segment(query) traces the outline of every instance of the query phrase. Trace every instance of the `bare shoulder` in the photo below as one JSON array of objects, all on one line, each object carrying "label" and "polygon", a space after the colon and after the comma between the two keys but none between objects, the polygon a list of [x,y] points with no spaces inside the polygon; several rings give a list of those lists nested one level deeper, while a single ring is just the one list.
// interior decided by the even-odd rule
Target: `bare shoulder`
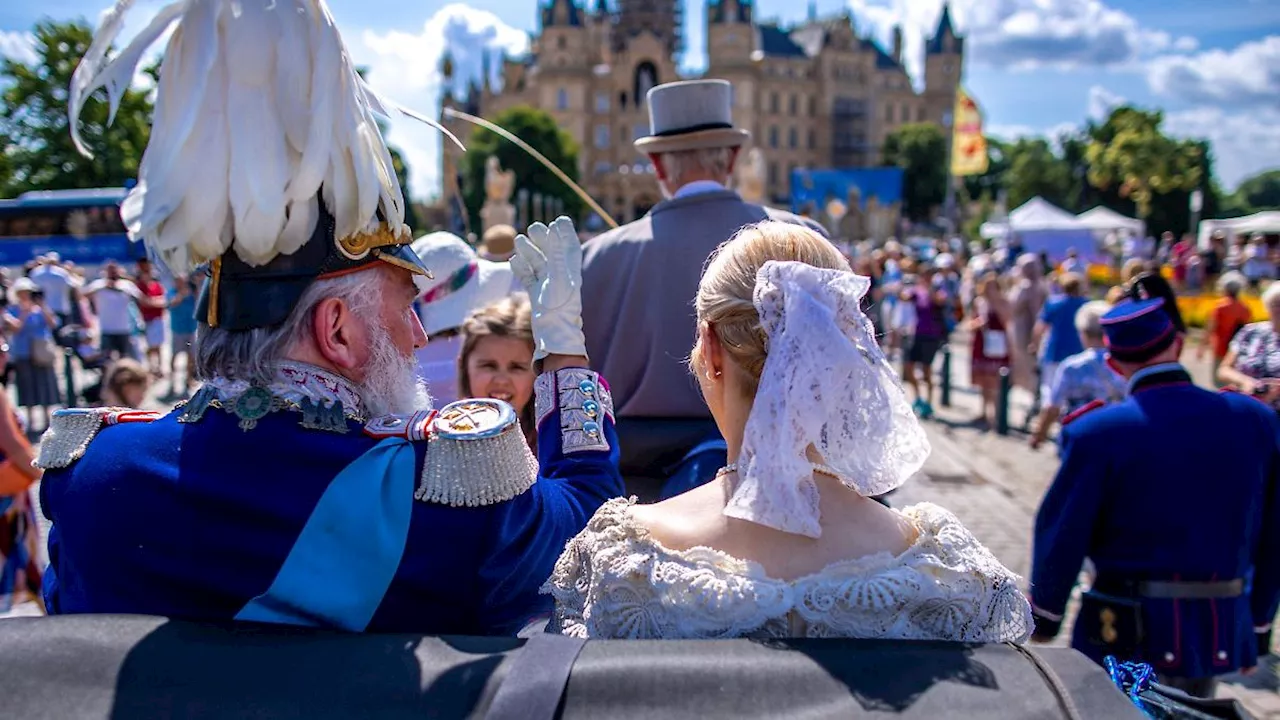
[{"label": "bare shoulder", "polygon": [[654,504],[634,505],[630,508],[631,518],[636,527],[665,547],[678,550],[706,544],[724,524],[721,510],[724,504],[723,491],[713,482],[672,498]]}]

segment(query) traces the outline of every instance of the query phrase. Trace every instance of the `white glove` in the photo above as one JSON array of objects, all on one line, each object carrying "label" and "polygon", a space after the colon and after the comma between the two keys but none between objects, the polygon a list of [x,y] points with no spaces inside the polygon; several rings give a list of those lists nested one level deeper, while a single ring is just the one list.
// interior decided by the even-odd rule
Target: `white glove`
[{"label": "white glove", "polygon": [[586,357],[585,338],[582,329],[581,313],[582,257],[581,243],[569,217],[561,216],[548,225],[534,223],[528,227],[528,235],[520,234],[515,239],[515,255],[509,260],[513,272],[529,295],[532,309],[532,328],[535,340],[534,360],[540,360],[551,354]]}]

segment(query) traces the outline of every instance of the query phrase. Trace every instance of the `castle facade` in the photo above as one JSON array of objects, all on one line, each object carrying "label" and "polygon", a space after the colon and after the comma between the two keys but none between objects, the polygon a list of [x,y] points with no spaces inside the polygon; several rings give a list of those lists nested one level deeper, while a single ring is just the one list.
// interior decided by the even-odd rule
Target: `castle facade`
[{"label": "castle facade", "polygon": [[[808,20],[791,27],[756,20],[752,0],[710,0],[706,12],[707,77],[724,79],[734,83],[734,123],[752,133],[751,146],[762,149],[766,162],[766,195],[774,205],[789,205],[791,171],[800,168],[874,167],[880,164],[881,147],[888,134],[905,123],[930,122],[949,128],[961,75],[964,42],[954,29],[948,6],[944,6],[933,36],[925,40],[923,91],[916,92],[903,64],[901,28],[894,28],[892,49],[887,50],[858,32],[851,13],[819,19],[811,8]],[[579,182],[619,223],[635,220],[661,199],[650,163],[632,147],[632,141],[649,133],[645,93],[656,84],[679,79],[675,58],[683,48],[680,0],[598,0],[590,11],[569,0],[549,0],[540,10],[540,28],[525,58],[499,58],[498,87],[491,83],[487,58],[483,80],[470,82],[465,93],[455,94],[452,62],[446,53],[442,68],[446,90],[441,104],[490,119],[510,106],[530,105],[546,111],[581,143]],[[442,143],[442,199],[451,205],[458,194],[458,149]],[[474,126],[445,116],[443,120],[464,142]]]}]

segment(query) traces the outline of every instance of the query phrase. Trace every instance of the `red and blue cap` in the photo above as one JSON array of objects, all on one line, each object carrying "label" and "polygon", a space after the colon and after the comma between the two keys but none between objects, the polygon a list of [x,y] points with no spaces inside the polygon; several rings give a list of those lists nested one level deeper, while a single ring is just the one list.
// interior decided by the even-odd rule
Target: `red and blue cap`
[{"label": "red and blue cap", "polygon": [[1147,300],[1127,301],[1118,304],[1101,317],[1100,323],[1105,336],[1106,346],[1111,356],[1117,360],[1127,362],[1144,362],[1171,346],[1178,332],[1164,307],[1164,300],[1157,298]]}]

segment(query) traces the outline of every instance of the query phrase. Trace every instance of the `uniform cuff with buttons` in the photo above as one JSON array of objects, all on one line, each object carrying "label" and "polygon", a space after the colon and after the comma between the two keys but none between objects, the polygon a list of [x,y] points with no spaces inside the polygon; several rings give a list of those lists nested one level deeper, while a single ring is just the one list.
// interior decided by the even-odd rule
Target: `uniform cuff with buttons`
[{"label": "uniform cuff with buttons", "polygon": [[613,423],[613,404],[608,385],[600,375],[586,368],[571,367],[541,374],[535,382],[535,409],[540,435],[544,424],[554,411],[558,413],[561,449],[565,455],[596,451],[608,451],[610,447],[604,428],[605,421]]}]

